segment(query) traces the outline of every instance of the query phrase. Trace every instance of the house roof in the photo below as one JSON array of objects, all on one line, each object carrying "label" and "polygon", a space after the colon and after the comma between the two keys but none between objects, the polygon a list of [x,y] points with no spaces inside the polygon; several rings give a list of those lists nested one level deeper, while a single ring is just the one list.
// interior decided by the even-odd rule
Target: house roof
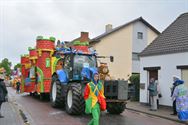
[{"label": "house roof", "polygon": [[156,33],[159,34],[161,33],[151,25],[145,20],[141,17],[140,17],[136,19],[124,24],[117,27],[108,32],[106,32],[90,40],[90,43],[93,44],[99,42],[101,38],[103,38],[121,29],[129,25],[138,21],[141,21],[142,22]]},{"label": "house roof", "polygon": [[183,13],[185,14],[182,14],[171,24],[157,37],[154,41],[143,50],[140,54],[140,56],[145,56],[160,55],[174,53],[184,52],[188,52],[188,13]]}]

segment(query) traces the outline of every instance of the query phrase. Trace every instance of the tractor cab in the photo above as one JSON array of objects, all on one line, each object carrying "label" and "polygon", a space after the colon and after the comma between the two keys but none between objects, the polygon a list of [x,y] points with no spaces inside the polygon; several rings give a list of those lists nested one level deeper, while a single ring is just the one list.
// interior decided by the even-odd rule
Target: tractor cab
[{"label": "tractor cab", "polygon": [[77,54],[74,53],[70,54],[65,54],[65,56],[63,62],[63,69],[67,74],[68,80],[69,82],[78,81],[84,80],[86,78],[90,79],[88,78],[90,77],[87,70],[89,70],[91,68],[97,68],[97,65],[96,56],[91,54]]}]

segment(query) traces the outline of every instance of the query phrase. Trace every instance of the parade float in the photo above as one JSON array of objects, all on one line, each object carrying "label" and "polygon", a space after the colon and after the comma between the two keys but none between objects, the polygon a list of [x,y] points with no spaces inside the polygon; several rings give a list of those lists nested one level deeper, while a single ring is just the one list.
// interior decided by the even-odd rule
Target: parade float
[{"label": "parade float", "polygon": [[[67,113],[72,114],[80,114],[84,112],[84,108],[85,104],[83,96],[84,89],[86,85],[91,79],[91,75],[92,69],[98,69],[104,85],[104,92],[106,97],[107,105],[107,110],[109,113],[118,114],[122,113],[124,111],[126,103],[128,90],[127,81],[121,80],[112,80],[111,81],[107,64],[100,65],[96,63],[99,58],[107,58],[104,56],[98,56],[95,50],[89,48],[89,43],[85,37],[81,36],[79,40],[74,41],[72,47],[67,47],[65,42],[59,43],[55,46],[55,37],[45,38],[39,35],[36,40],[36,47],[33,48],[29,47],[29,55],[25,55],[21,57],[22,71],[22,81],[23,91],[35,95],[39,95],[41,99],[48,95],[49,95],[51,104],[54,107],[65,107]],[[113,61],[113,57],[110,57],[110,60]],[[108,75],[108,79],[104,78]]]}]

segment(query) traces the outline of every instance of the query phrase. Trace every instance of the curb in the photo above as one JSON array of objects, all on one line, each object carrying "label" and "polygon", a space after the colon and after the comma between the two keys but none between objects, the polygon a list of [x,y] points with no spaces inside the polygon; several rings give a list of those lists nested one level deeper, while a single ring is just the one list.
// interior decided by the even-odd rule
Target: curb
[{"label": "curb", "polygon": [[20,116],[22,120],[24,125],[30,125],[28,119],[23,111],[19,105],[15,102],[8,102],[12,104],[17,112]]},{"label": "curb", "polygon": [[17,112],[21,117],[22,121],[23,119],[23,124],[26,125],[30,125],[30,124],[27,117],[22,108],[16,101],[14,98],[11,98],[9,102],[10,103],[12,104]]},{"label": "curb", "polygon": [[145,114],[150,115],[161,118],[173,121],[187,125],[188,125],[188,122],[184,122],[177,119],[178,120],[167,117],[159,115],[146,112],[134,109],[128,108],[125,109],[129,110],[142,113]]},{"label": "curb", "polygon": [[20,108],[19,111],[19,112],[24,122],[25,123],[23,124],[30,125],[28,121],[28,119],[25,114]]}]

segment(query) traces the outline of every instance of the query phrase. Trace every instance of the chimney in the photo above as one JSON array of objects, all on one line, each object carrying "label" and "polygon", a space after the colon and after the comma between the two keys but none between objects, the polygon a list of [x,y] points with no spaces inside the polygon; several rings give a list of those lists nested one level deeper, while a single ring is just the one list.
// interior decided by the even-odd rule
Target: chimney
[{"label": "chimney", "polygon": [[80,41],[80,42],[84,42],[89,41],[89,37],[88,39],[89,33],[87,32],[81,32]]},{"label": "chimney", "polygon": [[106,32],[110,32],[112,29],[112,24],[107,24],[105,27]]}]

